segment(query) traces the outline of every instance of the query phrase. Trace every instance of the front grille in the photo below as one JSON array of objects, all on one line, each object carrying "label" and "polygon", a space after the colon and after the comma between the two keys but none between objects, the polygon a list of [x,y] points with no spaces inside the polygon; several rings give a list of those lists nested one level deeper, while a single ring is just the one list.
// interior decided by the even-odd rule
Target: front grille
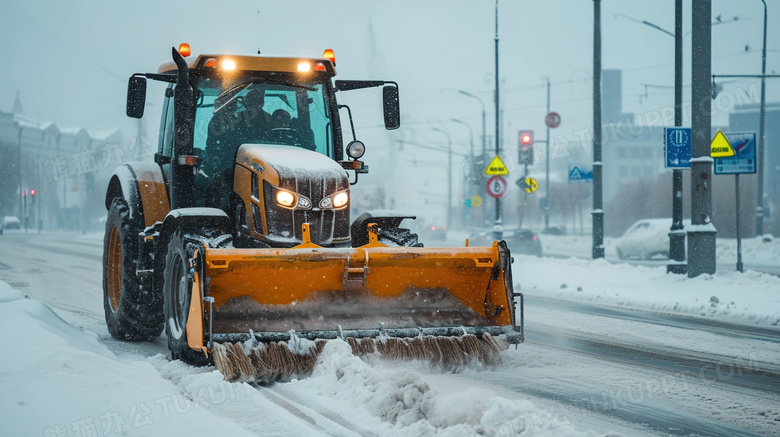
[{"label": "front grille", "polygon": [[302,242],[302,227],[303,223],[309,223],[312,242],[319,245],[326,246],[330,245],[336,240],[344,240],[349,238],[349,207],[338,210],[320,210],[318,206],[321,200],[328,194],[332,194],[339,190],[339,181],[327,175],[312,175],[301,172],[290,178],[284,178],[281,188],[291,191],[309,198],[315,208],[308,210],[292,210],[280,207],[274,200],[275,188],[265,180],[263,189],[266,202],[266,213],[268,228],[268,239],[277,240],[283,243],[290,238],[295,241],[289,241],[289,245],[294,245]]}]

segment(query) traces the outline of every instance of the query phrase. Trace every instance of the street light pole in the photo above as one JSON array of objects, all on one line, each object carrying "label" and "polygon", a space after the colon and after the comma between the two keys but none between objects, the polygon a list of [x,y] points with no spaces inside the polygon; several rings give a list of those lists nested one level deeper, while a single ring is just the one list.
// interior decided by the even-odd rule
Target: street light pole
[{"label": "street light pole", "polygon": [[[670,240],[670,249],[669,253],[670,261],[667,267],[667,272],[671,273],[684,274],[687,270],[687,265],[685,259],[685,233],[683,223],[683,177],[682,170],[673,169],[672,223],[669,234]],[[670,32],[659,26],[645,20],[638,20],[621,14],[615,15],[646,25],[675,38],[675,67],[674,90],[675,111],[674,122],[676,127],[682,127],[682,54],[683,44],[682,21],[682,0],[675,0],[675,33]]]},{"label": "street light pole", "polygon": [[[546,142],[545,146],[546,150],[545,157],[546,162],[545,171],[545,199],[544,212],[545,220],[544,229],[546,232],[549,228],[549,215],[550,207],[549,205],[550,201],[549,196],[550,192],[549,190],[550,184],[549,180],[550,154],[550,128],[547,124],[546,131]],[[550,78],[546,76],[547,84],[547,108],[546,114],[550,114]]]},{"label": "street light pole", "polygon": [[[500,155],[501,148],[500,127],[500,122],[499,75],[499,45],[498,22],[498,0],[496,0],[495,7],[495,88],[495,137],[496,145],[495,150],[496,156]],[[501,202],[499,197],[496,197],[495,209],[494,240],[502,240],[503,234],[501,212]]]},{"label": "street light pole", "polygon": [[452,118],[451,121],[465,126],[468,128],[470,135],[470,154],[473,158],[474,154],[474,144],[473,131],[469,124],[466,123],[458,119],[457,119]]},{"label": "street light pole", "polygon": [[691,194],[691,218],[692,230],[687,232],[688,258],[688,278],[696,277],[702,274],[714,274],[716,270],[716,230],[711,221],[712,213],[712,168],[713,160],[710,156],[711,132],[711,95],[712,91],[710,83],[711,63],[711,0],[697,0],[692,3],[692,45],[691,68],[692,98],[694,105],[692,111],[692,123]]},{"label": "street light pole", "polygon": [[451,229],[452,201],[452,149],[451,138],[448,132],[442,129],[438,128],[434,126],[432,129],[438,132],[440,132],[447,136],[448,144],[448,175],[447,182],[448,189],[447,212],[447,228]]},{"label": "street light pole", "polygon": [[602,156],[601,95],[601,24],[600,19],[601,13],[600,0],[594,0],[594,27],[593,74],[593,122],[594,126],[593,139],[594,144],[593,157],[593,199],[592,224],[592,259],[604,258],[604,247],[603,243],[604,223],[602,180],[603,169]]},{"label": "street light pole", "polygon": [[[469,154],[470,164],[469,171],[474,173],[469,174],[468,183],[468,192],[464,193],[469,199],[476,192],[475,188],[477,184],[478,179],[478,175],[475,173],[478,171],[474,164],[474,144],[473,131],[470,125],[458,119],[451,119],[453,122],[464,125],[468,128],[470,137],[470,156]],[[468,213],[469,218],[466,224],[471,225],[472,218],[472,214]]]},{"label": "street light pole", "polygon": [[[671,261],[667,266],[667,273],[684,274],[687,270],[687,265],[685,261],[685,233],[683,223],[683,177],[682,170],[673,169],[672,225],[670,231],[670,251],[669,256]],[[682,127],[682,57],[683,53],[682,14],[682,0],[675,0],[675,95],[675,127]]]},{"label": "street light pole", "polygon": [[[462,94],[473,98],[479,101],[481,105],[482,111],[482,155],[486,154],[486,112],[484,103],[481,98],[475,95],[462,90],[457,91]],[[473,157],[473,150],[472,155]]]},{"label": "street light pole", "polygon": [[767,8],[765,0],[761,0],[764,7],[764,25],[763,38],[762,61],[761,96],[760,108],[758,158],[757,167],[757,176],[758,180],[757,191],[756,228],[757,236],[763,235],[763,199],[764,179],[765,121],[765,90],[766,68],[766,51],[767,29]]}]

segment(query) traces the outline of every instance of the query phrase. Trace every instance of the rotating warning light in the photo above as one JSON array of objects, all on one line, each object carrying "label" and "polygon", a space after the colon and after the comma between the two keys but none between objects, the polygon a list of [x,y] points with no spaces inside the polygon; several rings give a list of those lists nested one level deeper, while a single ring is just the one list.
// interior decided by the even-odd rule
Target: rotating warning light
[{"label": "rotating warning light", "polygon": [[191,55],[191,51],[190,47],[188,43],[181,43],[178,49],[178,51],[183,57],[187,57]]},{"label": "rotating warning light", "polygon": [[333,50],[331,49],[326,49],[323,54],[323,57],[330,60],[334,66],[336,65],[335,58],[335,54]]}]

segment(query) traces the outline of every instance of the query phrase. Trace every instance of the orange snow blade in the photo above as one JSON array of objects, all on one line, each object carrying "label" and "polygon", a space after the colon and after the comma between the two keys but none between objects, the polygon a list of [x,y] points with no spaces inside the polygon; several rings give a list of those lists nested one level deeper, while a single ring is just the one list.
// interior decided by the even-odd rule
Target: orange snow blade
[{"label": "orange snow blade", "polygon": [[390,333],[428,332],[438,335],[463,335],[468,327],[480,327],[480,332],[516,334],[522,330],[516,328],[508,251],[505,246],[452,248],[389,247],[375,241],[358,248],[322,248],[309,243],[287,249],[205,249],[203,259],[203,295],[213,299],[213,315],[204,327],[213,341],[240,341],[253,332],[255,340],[266,342],[289,338],[291,329],[299,336],[312,339],[325,338],[373,336]]}]

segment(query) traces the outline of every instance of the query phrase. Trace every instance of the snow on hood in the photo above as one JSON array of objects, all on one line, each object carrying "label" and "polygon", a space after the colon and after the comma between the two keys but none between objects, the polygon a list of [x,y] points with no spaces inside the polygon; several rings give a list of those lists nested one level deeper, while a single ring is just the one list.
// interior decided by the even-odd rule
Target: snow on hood
[{"label": "snow on hood", "polygon": [[340,165],[328,157],[319,153],[298,147],[278,145],[262,145],[246,144],[241,146],[239,154],[242,152],[259,157],[264,161],[270,164],[275,168],[288,168],[294,170],[298,169],[305,170],[309,172],[323,172],[336,171],[344,173],[344,171]]}]

